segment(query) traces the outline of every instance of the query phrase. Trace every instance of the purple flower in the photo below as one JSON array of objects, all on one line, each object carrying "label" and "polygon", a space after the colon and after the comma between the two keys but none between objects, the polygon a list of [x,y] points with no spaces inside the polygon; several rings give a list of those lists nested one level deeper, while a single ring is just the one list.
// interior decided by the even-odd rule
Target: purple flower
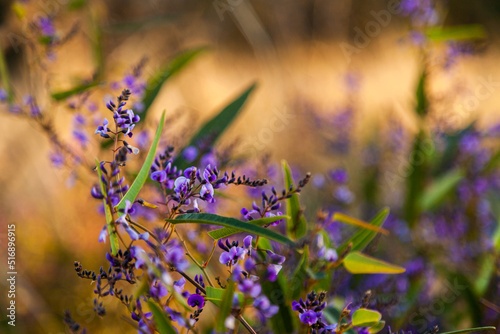
[{"label": "purple flower", "polygon": [[243,243],[244,247],[248,249],[251,247],[252,243],[252,241],[253,237],[249,235],[244,238]]},{"label": "purple flower", "polygon": [[267,267],[266,274],[265,272],[264,279],[268,280],[272,282],[276,281],[278,275],[282,267],[281,265],[271,264],[270,263]]},{"label": "purple flower", "polygon": [[107,225],[104,225],[104,226],[101,231],[99,235],[98,242],[103,243],[105,243],[108,235],[108,230]]},{"label": "purple flower", "polygon": [[84,149],[88,144],[89,139],[88,139],[87,135],[84,131],[79,129],[75,129],[73,132],[73,136],[80,144]]},{"label": "purple flower", "polygon": [[162,298],[168,295],[168,291],[166,287],[158,280],[154,280],[149,290],[150,291],[150,295],[155,298]]},{"label": "purple flower", "polygon": [[346,183],[348,180],[348,173],[344,170],[346,169],[339,168],[330,172],[330,176],[333,181],[337,183],[342,184]]},{"label": "purple flower", "polygon": [[160,171],[156,171],[151,174],[151,178],[154,182],[155,181],[162,183],[166,181],[167,179],[167,175],[166,171],[162,170]]},{"label": "purple flower", "polygon": [[224,252],[220,255],[219,262],[228,266],[230,265],[234,265],[238,260],[242,260],[244,259],[247,252],[248,251],[241,247],[239,247],[234,246],[229,249],[229,251]]},{"label": "purple flower", "polygon": [[8,94],[6,90],[4,89],[0,89],[0,102],[3,102],[7,101],[8,97]]},{"label": "purple flower", "polygon": [[181,313],[174,310],[167,306],[166,305],[165,309],[171,320],[171,321],[176,322],[182,327],[186,326],[186,321],[184,317],[183,317]]},{"label": "purple flower", "polygon": [[196,147],[192,146],[189,146],[184,150],[183,155],[184,159],[188,162],[193,162],[196,158],[198,154],[198,151]]},{"label": "purple flower", "polygon": [[191,307],[195,307],[201,308],[203,307],[205,302],[204,297],[198,294],[194,294],[190,295],[187,301],[188,305],[190,305]]},{"label": "purple flower", "polygon": [[240,283],[239,282],[238,287],[241,292],[245,294],[249,295],[254,298],[258,297],[260,295],[261,291],[261,286],[256,282],[250,279],[245,279]]},{"label": "purple flower", "polygon": [[354,194],[345,186],[339,186],[334,192],[334,197],[342,203],[345,204],[351,204],[354,200]]},{"label": "purple flower", "polygon": [[106,133],[110,131],[111,130],[107,127],[109,123],[109,121],[105,118],[102,125],[98,126],[98,127],[95,132],[95,134],[100,134],[101,136],[102,137],[107,138],[111,137]]},{"label": "purple flower", "polygon": [[40,28],[41,32],[44,36],[50,37],[54,35],[55,34],[55,30],[51,19],[47,17],[41,17],[38,22],[38,27]]},{"label": "purple flower", "polygon": [[50,159],[55,168],[61,168],[64,164],[65,159],[63,154],[59,152],[55,152],[51,154],[50,155]]},{"label": "purple flower", "polygon": [[208,183],[203,185],[200,191],[200,198],[210,203],[212,203],[215,201],[213,197],[214,195],[214,189],[212,185],[213,184]]},{"label": "purple flower", "polygon": [[190,185],[190,180],[187,178],[183,176],[179,176],[174,182],[174,191],[181,196],[186,195],[188,191],[189,183]]},{"label": "purple flower", "polygon": [[188,268],[189,264],[185,257],[185,253],[180,245],[176,244],[175,243],[166,253],[165,258],[167,263],[172,266],[180,270],[184,270]]},{"label": "purple flower", "polygon": [[316,322],[318,319],[317,313],[311,310],[309,310],[305,312],[300,314],[299,317],[301,322],[306,325],[311,326],[316,323]]},{"label": "purple flower", "polygon": [[253,305],[260,313],[264,318],[270,318],[274,316],[278,311],[279,310],[278,306],[274,305],[271,305],[270,301],[269,300],[266,296],[261,296],[257,298],[256,298],[253,304]]}]

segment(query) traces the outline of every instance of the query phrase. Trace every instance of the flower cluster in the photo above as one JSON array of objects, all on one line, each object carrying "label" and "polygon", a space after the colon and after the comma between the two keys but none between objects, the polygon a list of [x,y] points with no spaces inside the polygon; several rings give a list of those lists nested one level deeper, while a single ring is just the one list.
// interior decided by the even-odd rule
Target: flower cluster
[{"label": "flower cluster", "polygon": [[[108,127],[109,123],[107,118],[104,119],[103,124],[96,129],[95,134],[99,134],[105,138],[110,138],[108,133],[112,133],[116,136],[118,133],[122,133],[126,136],[132,137],[133,135],[132,131],[134,128],[136,123],[140,121],[140,117],[134,113],[133,109],[125,109],[126,104],[131,94],[130,90],[124,89],[121,94],[117,99],[117,105],[113,101],[109,101],[106,106],[113,113],[113,117],[116,127],[116,131],[114,132]],[[117,131],[119,127],[120,131]]]},{"label": "flower cluster", "polygon": [[225,242],[219,239],[218,245],[223,251],[219,258],[219,262],[229,267],[232,272],[231,276],[237,285],[240,292],[254,300],[253,307],[257,310],[262,323],[265,323],[266,319],[275,315],[278,311],[278,307],[271,304],[268,298],[262,294],[262,288],[259,282],[266,281],[275,282],[282,267],[282,265],[285,261],[285,257],[268,250],[257,249],[252,246],[252,236],[246,236],[243,241],[243,247],[239,247],[239,241],[232,241],[231,244],[227,238]]},{"label": "flower cluster", "polygon": [[305,302],[301,297],[299,301],[293,301],[292,306],[292,310],[299,312],[299,318],[302,324],[306,326],[311,328],[311,333],[317,334],[327,333],[331,333],[337,328],[337,324],[327,325],[323,319],[323,310],[326,308],[327,304],[325,300],[326,298],[326,293],[321,291],[318,295],[314,290],[307,295]]}]

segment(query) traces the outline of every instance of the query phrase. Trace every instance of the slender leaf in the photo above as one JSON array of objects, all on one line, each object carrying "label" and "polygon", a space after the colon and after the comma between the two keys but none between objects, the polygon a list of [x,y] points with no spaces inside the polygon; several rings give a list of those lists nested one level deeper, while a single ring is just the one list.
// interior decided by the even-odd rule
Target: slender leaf
[{"label": "slender leaf", "polygon": [[165,313],[160,308],[157,304],[150,300],[149,299],[148,304],[148,305],[150,309],[153,314],[153,319],[155,323],[160,334],[177,334],[177,332],[172,325],[170,320],[167,317]]},{"label": "slender leaf", "polygon": [[419,116],[423,116],[427,113],[429,102],[427,98],[426,91],[426,83],[427,75],[424,69],[421,73],[417,86],[416,93],[416,101],[417,99],[416,111]]},{"label": "slender leaf", "polygon": [[[337,252],[340,254],[344,251],[348,244],[352,242],[353,245],[351,251],[360,251],[364,250],[366,246],[370,243],[377,233],[374,231],[366,229],[361,229],[343,244],[338,248]],[[371,220],[370,224],[377,227],[381,227],[384,223],[389,214],[389,208],[384,208]]]},{"label": "slender leaf", "polygon": [[221,332],[221,333],[227,330],[225,326],[225,320],[231,313],[232,306],[233,302],[233,297],[235,290],[235,285],[234,281],[230,281],[227,285],[222,298],[219,311],[216,320],[216,331]]},{"label": "slender leaf", "polygon": [[98,173],[98,177],[101,190],[102,194],[104,195],[103,202],[105,213],[106,220],[112,255],[116,255],[119,249],[119,243],[118,238],[116,234],[116,228],[110,207],[107,202],[107,194],[105,186],[102,180],[102,173],[98,159],[95,159],[96,167]]},{"label": "slender leaf", "polygon": [[180,224],[190,223],[211,225],[235,228],[239,230],[268,238],[275,241],[293,246],[296,244],[293,241],[278,233],[268,229],[258,226],[233,218],[220,216],[215,214],[205,213],[191,213],[178,216],[174,219],[167,219],[165,220],[175,225]]},{"label": "slender leaf", "polygon": [[353,274],[397,274],[405,272],[404,268],[386,262],[363,254],[359,252],[350,252],[346,257],[343,262],[344,266],[347,270]]},{"label": "slender leaf", "polygon": [[162,115],[153,141],[150,149],[144,163],[135,179],[130,188],[115,208],[117,210],[124,209],[126,205],[125,201],[128,200],[132,203],[134,202],[141,189],[145,182],[148,177],[151,166],[154,160],[156,150],[162,131],[164,123],[165,115],[165,110]]},{"label": "slender leaf", "polygon": [[[187,146],[187,147],[192,146],[199,147],[200,143],[203,143],[204,150],[199,152],[199,157],[205,153],[211,148],[226,129],[233,121],[240,112],[242,108],[249,96],[256,87],[256,83],[254,83],[228,105],[213,118],[202,126],[192,138]],[[174,162],[174,165],[181,169],[188,167],[189,163],[183,158],[183,154],[181,152]],[[185,148],[180,151],[185,151]]]},{"label": "slender leaf", "polygon": [[464,172],[460,169],[456,169],[447,173],[434,181],[428,189],[424,191],[420,200],[420,204],[421,210],[425,211],[433,209],[441,203],[445,199],[447,195],[451,193],[465,176]]},{"label": "slender leaf", "polygon": [[415,138],[412,149],[412,155],[419,157],[418,163],[411,163],[411,161],[409,174],[407,178],[405,202],[404,205],[404,211],[405,219],[411,228],[416,224],[421,213],[421,208],[419,204],[419,199],[421,198],[425,188],[426,181],[428,177],[429,171],[428,167],[429,163],[428,149],[426,146],[429,141],[425,132],[422,129]]},{"label": "slender leaf", "polygon": [[464,25],[445,27],[434,27],[428,28],[425,34],[428,38],[434,41],[464,40],[485,39],[487,34],[486,30],[483,25],[477,24],[472,24],[468,25]]},{"label": "slender leaf", "polygon": [[348,216],[342,213],[338,212],[336,212],[333,216],[332,220],[356,226],[366,229],[370,230],[387,235],[389,234],[389,231],[385,229],[372,224],[368,223],[362,221]]},{"label": "slender leaf", "polygon": [[[294,194],[289,198],[287,200],[287,215],[291,217],[287,221],[287,228],[288,234],[296,239],[303,237],[305,235],[307,228],[307,223],[300,205],[298,194]],[[285,188],[289,189],[294,186],[293,179],[290,168],[285,160],[283,160],[282,165],[284,178]]]},{"label": "slender leaf", "polygon": [[71,89],[64,91],[53,93],[51,95],[54,100],[59,101],[66,99],[71,96],[81,93],[89,89],[99,85],[99,82],[95,81],[93,81],[93,82],[81,84]]},{"label": "slender leaf", "polygon": [[454,331],[447,332],[441,333],[439,334],[462,334],[478,332],[483,331],[495,331],[496,329],[497,328],[492,326],[489,326],[485,327],[480,327],[467,329]]},{"label": "slender leaf", "polygon": [[142,101],[144,105],[144,111],[142,115],[143,119],[146,115],[165,82],[183,69],[188,64],[207,48],[197,48],[195,49],[185,51],[178,55],[151,77],[147,83],[144,96]]},{"label": "slender leaf", "polygon": [[360,309],[356,310],[352,315],[352,322],[353,326],[360,327],[370,327],[374,325],[377,325],[381,319],[381,315],[378,311],[372,310],[360,308]]},{"label": "slender leaf", "polygon": [[309,262],[309,249],[307,245],[306,245],[303,252],[301,259],[293,275],[292,279],[289,283],[289,288],[288,290],[290,297],[289,299],[294,300],[299,298],[301,293],[304,289],[304,283],[308,275],[307,271]]},{"label": "slender leaf", "polygon": [[6,60],[3,51],[1,43],[0,44],[0,78],[4,89],[7,91],[9,103],[13,101],[13,95],[12,88],[10,82],[8,70]]},{"label": "slender leaf", "polygon": [[[261,283],[263,293],[268,297],[271,303],[279,308],[278,313],[269,319],[270,326],[274,333],[296,333],[297,318],[293,316],[291,308],[291,302],[286,297],[288,292],[287,290],[288,286],[285,278],[283,275],[283,271],[279,271],[277,280],[273,282],[266,280]],[[270,242],[265,238],[261,237],[256,247],[260,249],[265,249],[272,250]],[[264,256],[261,251],[262,260]]]},{"label": "slender leaf", "polygon": [[[230,227],[226,227],[211,231],[210,232],[209,230],[208,235],[212,238],[216,240],[220,239],[225,238],[238,233],[242,231],[238,229]],[[276,216],[272,217],[267,217],[248,221],[248,223],[258,226],[261,226],[269,224],[277,221],[282,219],[286,219],[288,217],[286,216]]]}]

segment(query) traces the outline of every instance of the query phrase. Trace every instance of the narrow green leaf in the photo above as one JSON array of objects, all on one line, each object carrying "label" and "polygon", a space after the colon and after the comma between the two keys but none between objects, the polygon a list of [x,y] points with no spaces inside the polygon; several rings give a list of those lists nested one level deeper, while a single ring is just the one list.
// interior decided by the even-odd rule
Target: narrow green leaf
[{"label": "narrow green leaf", "polygon": [[425,211],[433,209],[441,203],[445,199],[447,195],[451,193],[465,176],[464,172],[460,169],[455,169],[443,175],[434,181],[429,188],[424,191],[420,200],[420,204],[421,210]]},{"label": "narrow green leaf", "polygon": [[51,95],[54,100],[59,101],[66,99],[71,96],[81,93],[89,89],[99,85],[99,82],[95,81],[93,81],[93,82],[81,84],[71,89],[64,91],[53,93]]},{"label": "narrow green leaf", "polygon": [[299,299],[300,295],[304,289],[304,283],[308,275],[307,271],[309,262],[309,249],[307,245],[306,245],[300,261],[292,277],[292,279],[289,283],[289,287],[288,291],[290,296],[289,299],[294,300]]},{"label": "narrow green leaf", "polygon": [[343,262],[344,266],[347,270],[353,274],[397,274],[405,272],[404,268],[386,262],[363,254],[359,252],[350,252],[346,257]]},{"label": "narrow green leaf", "polygon": [[141,168],[137,176],[131,186],[127,192],[115,208],[116,212],[117,210],[124,209],[126,205],[125,201],[128,200],[132,203],[134,202],[145,182],[148,177],[151,166],[154,160],[157,147],[162,131],[164,123],[165,115],[165,110],[161,117],[154,139],[152,143],[149,151],[144,163]]},{"label": "narrow green leaf", "polygon": [[[304,236],[307,230],[307,223],[300,205],[298,194],[294,194],[286,200],[287,206],[287,215],[291,217],[291,218],[287,220],[287,228],[288,234],[296,239],[300,238]],[[289,166],[285,160],[282,160],[282,164],[283,172],[284,177],[285,189],[289,189],[294,186],[293,178]]]},{"label": "narrow green leaf", "polygon": [[381,319],[381,314],[374,310],[363,309],[361,308],[357,310],[352,314],[352,322],[353,326],[360,327],[370,327],[374,325],[377,325]]},{"label": "narrow green leaf", "polygon": [[231,314],[231,312],[233,301],[233,297],[235,290],[235,284],[233,280],[228,283],[221,300],[220,308],[216,320],[216,331],[221,333],[226,331],[225,322],[226,318]]},{"label": "narrow green leaf", "polygon": [[338,212],[336,212],[333,216],[332,220],[360,227],[366,229],[370,230],[387,235],[390,234],[388,233],[390,232],[383,228],[376,226],[372,224],[368,223],[362,221],[348,216],[342,213]]},{"label": "narrow green leaf", "polygon": [[118,238],[116,234],[116,229],[111,210],[107,202],[107,198],[106,193],[105,186],[102,181],[102,173],[98,159],[95,159],[96,167],[98,173],[98,177],[101,191],[104,196],[103,203],[104,207],[107,226],[111,249],[112,251],[112,255],[116,255],[119,249],[119,243]]},{"label": "narrow green leaf", "polygon": [[6,91],[7,91],[9,103],[13,101],[13,95],[12,88],[10,84],[9,74],[5,57],[2,47],[0,42],[0,76],[3,87]]},{"label": "narrow green leaf", "polygon": [[[365,248],[372,240],[377,234],[375,231],[366,229],[361,229],[337,249],[337,252],[340,254],[345,250],[348,244],[352,242],[353,245],[351,251],[361,251],[365,249]],[[370,222],[370,224],[377,227],[381,227],[384,223],[389,214],[389,208],[383,208]]]},{"label": "narrow green leaf", "polygon": [[[213,118],[202,126],[192,138],[189,143],[181,152],[183,152],[187,146],[194,146],[199,148],[199,144],[203,143],[204,150],[200,151],[198,156],[201,156],[211,148],[226,129],[233,121],[240,112],[243,106],[251,93],[256,88],[256,83],[254,83],[228,105]],[[189,163],[182,158],[183,154],[182,153],[174,160],[174,165],[181,169],[188,167]]]},{"label": "narrow green leaf", "polygon": [[195,49],[185,51],[178,55],[161,68],[149,80],[146,86],[145,93],[142,101],[144,105],[144,111],[140,117],[145,118],[145,117],[165,82],[183,69],[188,64],[207,48],[197,48]]},{"label": "narrow green leaf", "polygon": [[150,309],[153,314],[153,319],[155,323],[160,334],[177,334],[177,332],[172,325],[170,320],[167,317],[165,313],[160,308],[157,304],[150,300],[149,299],[148,304],[148,305]]},{"label": "narrow green leaf", "polygon": [[475,292],[478,296],[484,296],[487,290],[491,280],[496,268],[495,265],[495,258],[493,254],[484,254],[481,260],[480,267],[476,275],[473,288],[474,288]]},{"label": "narrow green leaf", "polygon": [[425,189],[426,181],[428,179],[428,175],[430,171],[429,166],[429,147],[427,146],[430,141],[427,137],[425,131],[421,130],[417,135],[414,140],[412,148],[412,151],[415,156],[419,155],[419,164],[413,163],[410,166],[410,174],[407,178],[405,199],[404,208],[404,218],[412,228],[416,223],[421,213],[420,208],[419,201]]},{"label": "narrow green leaf", "polygon": [[447,332],[441,333],[439,334],[462,334],[478,332],[483,331],[495,331],[496,329],[497,328],[492,326],[489,326],[485,327],[480,327],[467,329],[454,331]]},{"label": "narrow green leaf", "polygon": [[[266,280],[261,283],[263,293],[268,297],[271,303],[279,308],[278,313],[269,319],[269,323],[273,333],[295,333],[297,325],[297,317],[293,316],[291,308],[291,301],[287,297],[288,293],[287,289],[288,287],[286,279],[283,275],[283,271],[280,272],[276,281],[272,282]],[[261,237],[256,247],[260,249],[272,250],[270,242],[265,238]],[[260,251],[260,255],[264,260],[264,255]]]},{"label": "narrow green leaf", "polygon": [[[215,230],[207,232],[209,236],[215,240],[222,239],[220,238],[225,238],[238,233],[242,231],[238,229],[230,227],[226,227]],[[258,226],[261,226],[269,224],[282,219],[286,219],[288,217],[286,216],[275,216],[273,217],[267,217],[248,221],[248,223]]]},{"label": "narrow green leaf", "polygon": [[428,100],[426,93],[426,83],[427,75],[425,70],[424,69],[421,73],[417,86],[416,93],[416,101],[417,99],[416,111],[419,116],[424,116],[427,112],[429,103]]},{"label": "narrow green leaf", "polygon": [[177,216],[175,219],[167,219],[165,220],[175,225],[180,224],[190,223],[211,225],[235,228],[239,230],[268,238],[275,241],[293,246],[296,244],[293,241],[278,233],[268,229],[258,226],[233,218],[220,216],[215,214],[205,213],[190,213]]},{"label": "narrow green leaf", "polygon": [[431,27],[426,30],[425,35],[430,39],[434,41],[464,40],[485,39],[487,34],[486,30],[483,25],[477,24],[472,24],[468,25],[464,25],[444,27]]}]

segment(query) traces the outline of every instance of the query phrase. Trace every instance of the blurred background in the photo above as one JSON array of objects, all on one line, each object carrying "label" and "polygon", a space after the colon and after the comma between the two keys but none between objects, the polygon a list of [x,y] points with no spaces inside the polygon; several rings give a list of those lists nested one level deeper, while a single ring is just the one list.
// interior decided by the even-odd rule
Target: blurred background
[{"label": "blurred background", "polygon": [[[255,81],[257,86],[239,115],[217,144],[217,156],[229,155],[228,165],[243,165],[258,176],[273,178],[272,166],[287,158],[299,176],[312,171],[313,183],[304,196],[307,217],[314,221],[317,209],[342,210],[367,220],[383,205],[393,208],[391,235],[378,243],[383,252],[393,253],[391,262],[430,257],[436,260],[433,269],[419,271],[420,283],[439,275],[437,267],[449,265],[448,273],[479,276],[481,259],[488,258],[489,269],[482,294],[462,293],[448,308],[456,307],[443,326],[499,325],[497,253],[490,240],[497,223],[490,193],[498,190],[495,164],[489,170],[492,178],[483,178],[489,191],[471,196],[478,202],[488,199],[488,213],[463,221],[454,210],[466,204],[463,197],[451,195],[438,216],[407,213],[409,179],[423,168],[411,153],[426,145],[421,133],[432,139],[431,156],[439,156],[444,161],[442,171],[450,171],[449,165],[465,166],[475,158],[458,153],[449,160],[444,154],[447,139],[473,124],[473,135],[491,158],[499,148],[494,125],[500,123],[500,73],[499,60],[500,2],[492,0],[466,1],[403,1],[405,8],[392,12],[393,1],[338,1],[334,0],[288,1],[221,0],[207,1],[131,1],[47,0],[39,1],[0,1],[0,31],[2,86],[13,100],[1,105],[0,241],[4,248],[7,224],[17,224],[17,324],[13,329],[4,322],[6,292],[1,295],[2,306],[1,333],[66,333],[62,312],[67,309],[92,333],[131,333],[136,331],[120,318],[121,305],[110,303],[107,316],[101,319],[93,311],[92,286],[75,276],[73,261],[81,261],[85,268],[95,270],[105,263],[107,246],[96,242],[103,223],[96,201],[88,195],[95,178],[91,168],[95,157],[106,155],[94,130],[105,113],[105,103],[130,84],[134,86],[131,102],[137,112],[144,108],[144,87],[153,82],[159,91],[144,117],[140,136],[130,140],[133,146],[146,147],[163,109],[168,113],[162,144],[183,147],[196,130]],[[442,280],[431,286],[414,284],[412,276],[395,291],[379,290],[390,299],[417,290],[430,294],[422,310],[406,302],[383,315],[400,328],[414,328],[425,321],[428,327],[441,321],[441,312],[428,307],[442,294]],[[453,233],[460,228],[482,246],[472,254],[464,243],[448,244],[446,237],[462,240]],[[173,69],[172,60],[190,50],[196,53],[185,66],[166,80],[163,69]],[[349,173],[348,187],[328,186],[333,170],[341,168]],[[419,112],[418,86],[424,72],[426,101],[424,112]],[[477,186],[476,174],[467,170],[460,181]],[[438,218],[448,222],[441,237],[433,227]],[[347,283],[352,290],[363,291],[362,282]],[[237,216],[236,205],[227,204],[227,211]],[[461,27],[443,33],[434,27]],[[451,262],[452,254],[465,253]],[[462,145],[476,145],[471,138]],[[282,176],[273,174],[278,185]],[[425,226],[413,232],[413,225]],[[2,272],[7,261],[2,257]],[[43,119],[37,117],[36,105]],[[475,301],[472,309],[467,299]]]}]

